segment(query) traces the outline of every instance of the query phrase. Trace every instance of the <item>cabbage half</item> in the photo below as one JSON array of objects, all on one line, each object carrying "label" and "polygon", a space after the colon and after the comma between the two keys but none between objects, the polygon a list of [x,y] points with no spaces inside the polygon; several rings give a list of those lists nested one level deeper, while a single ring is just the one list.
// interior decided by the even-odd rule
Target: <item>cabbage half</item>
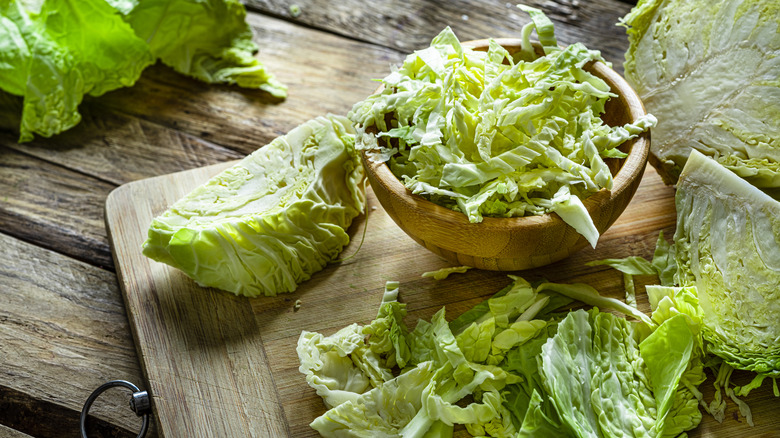
[{"label": "cabbage half", "polygon": [[780,187],[780,41],[780,3],[776,0],[729,0],[712,2],[699,0],[642,0],[622,21],[628,28],[630,46],[625,56],[625,77],[641,97],[648,111],[658,116],[658,125],[653,131],[650,159],[668,185],[675,183],[692,148],[706,154],[758,187]]},{"label": "cabbage half", "polygon": [[[603,158],[626,157],[617,147],[651,127],[656,120],[650,115],[632,124],[615,127],[606,126],[599,117],[607,100],[615,96],[604,81],[584,70],[583,66],[592,61],[604,61],[599,53],[577,43],[562,49],[557,45],[552,22],[538,9],[521,6],[533,19],[523,30],[522,49],[513,55],[491,39],[487,52],[476,51],[462,45],[449,28],[441,32],[427,48],[409,55],[401,67],[382,80],[383,90],[356,104],[348,116],[356,124],[358,149],[374,150],[374,159],[385,161],[410,191],[466,215],[470,222],[480,222],[484,216],[509,217],[556,213],[595,246],[599,234],[581,200],[603,188],[612,189],[612,175]],[[543,46],[544,56],[538,56],[533,49],[528,35],[535,29]]]},{"label": "cabbage half", "polygon": [[709,351],[721,357],[734,368],[749,370],[772,377],[780,377],[780,203],[714,161],[693,150],[679,179],[676,193],[677,227],[674,240],[677,266],[676,282],[682,286],[696,286]]},{"label": "cabbage half", "polygon": [[303,124],[248,156],[234,166],[216,176],[181,199],[151,223],[143,250],[144,255],[182,270],[201,285],[214,287],[245,296],[272,295],[295,290],[297,286],[334,259],[350,240],[346,230],[353,219],[364,210],[365,200],[362,190],[363,169],[354,151],[354,130],[346,118],[335,116],[317,118]]}]

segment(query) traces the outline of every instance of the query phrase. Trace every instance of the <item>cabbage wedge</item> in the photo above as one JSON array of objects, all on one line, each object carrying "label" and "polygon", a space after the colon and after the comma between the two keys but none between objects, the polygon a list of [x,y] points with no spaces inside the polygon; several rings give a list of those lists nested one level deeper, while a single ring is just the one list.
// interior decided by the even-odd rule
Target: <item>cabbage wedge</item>
[{"label": "cabbage wedge", "polygon": [[143,250],[144,255],[179,269],[202,285],[221,289],[245,296],[272,295],[295,290],[298,284],[308,279],[336,257],[349,240],[346,230],[353,219],[364,210],[365,195],[362,189],[363,169],[354,151],[354,130],[347,119],[339,116],[328,116],[310,120],[243,159],[182,198],[151,223]]},{"label": "cabbage wedge", "polygon": [[775,378],[780,377],[780,203],[767,195],[711,159],[694,150],[689,157],[678,183],[676,196],[677,228],[674,239],[677,268],[676,283],[682,286],[695,286],[703,320],[704,336],[708,343],[708,351],[719,356],[732,367],[752,371]]}]

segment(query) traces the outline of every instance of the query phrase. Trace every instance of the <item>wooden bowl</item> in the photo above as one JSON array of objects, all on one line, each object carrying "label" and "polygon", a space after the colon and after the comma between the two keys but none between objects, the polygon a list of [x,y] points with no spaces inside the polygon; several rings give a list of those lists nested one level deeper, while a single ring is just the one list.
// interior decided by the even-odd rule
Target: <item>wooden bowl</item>
[{"label": "wooden bowl", "polygon": [[[584,238],[555,214],[509,218],[497,218],[485,217],[481,223],[470,223],[466,215],[438,205],[410,192],[391,171],[386,163],[377,163],[369,160],[365,151],[361,156],[369,181],[378,200],[393,220],[415,241],[454,264],[471,266],[481,269],[504,271],[521,270],[543,266],[563,259],[588,244]],[[599,232],[603,233],[613,224],[629,203],[639,185],[647,161],[650,142],[649,131],[640,136],[623,144],[619,149],[629,154],[625,159],[607,159],[614,178],[612,190],[603,189],[583,200]],[[607,102],[602,119],[609,126],[619,126],[635,121],[646,113],[641,100],[621,76],[600,61],[585,66],[586,70],[606,81],[617,96]],[[497,39],[496,41],[512,53],[520,50],[520,39]],[[462,43],[477,50],[488,50],[488,39]]]}]

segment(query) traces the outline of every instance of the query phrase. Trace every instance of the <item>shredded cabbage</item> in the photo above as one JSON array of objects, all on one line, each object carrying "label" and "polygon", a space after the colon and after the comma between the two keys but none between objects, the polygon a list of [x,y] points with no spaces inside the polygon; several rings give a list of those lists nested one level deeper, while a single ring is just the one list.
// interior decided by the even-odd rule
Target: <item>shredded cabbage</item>
[{"label": "shredded cabbage", "polygon": [[330,116],[310,120],[261,148],[182,198],[151,223],[143,250],[144,255],[179,269],[202,285],[214,287],[245,296],[272,295],[295,290],[297,286],[334,259],[350,240],[346,230],[354,218],[364,210],[365,198],[362,189],[363,169],[354,150],[354,130],[346,117]]},{"label": "shredded cabbage", "polygon": [[[551,21],[538,9],[518,6],[531,15],[532,22],[524,27],[522,49],[513,55],[492,39],[486,53],[462,46],[450,28],[444,29],[427,48],[409,55],[401,66],[382,80],[383,90],[356,104],[348,116],[357,125],[357,149],[372,150],[373,159],[385,161],[411,192],[422,195],[434,202],[465,214],[471,222],[480,222],[484,216],[503,217],[534,215],[555,212],[595,246],[599,234],[581,200],[602,188],[612,189],[612,175],[603,158],[625,156],[618,146],[653,126],[656,119],[649,115],[632,124],[615,127],[606,126],[599,117],[607,100],[615,96],[604,81],[582,69],[588,62],[603,60],[600,54],[577,42],[564,49],[558,47]],[[535,28],[544,51],[544,56],[535,55],[529,37]]]}]

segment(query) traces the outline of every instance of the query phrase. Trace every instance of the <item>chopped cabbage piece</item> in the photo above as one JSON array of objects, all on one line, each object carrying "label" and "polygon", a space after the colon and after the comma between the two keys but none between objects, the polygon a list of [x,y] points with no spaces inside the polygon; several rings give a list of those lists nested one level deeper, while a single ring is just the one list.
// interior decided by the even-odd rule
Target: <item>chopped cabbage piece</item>
[{"label": "chopped cabbage piece", "polygon": [[295,290],[297,286],[334,259],[350,239],[346,231],[353,219],[363,211],[366,197],[362,190],[363,169],[354,150],[354,130],[346,118],[338,116],[316,118],[303,124],[243,159],[182,198],[151,223],[143,250],[144,255],[179,269],[202,285],[214,287],[245,296],[272,295]]},{"label": "chopped cabbage piece", "polygon": [[[703,381],[700,318],[684,313],[687,307],[674,308],[676,295],[661,299],[653,319],[658,326],[628,320],[596,309],[561,314],[552,311],[572,301],[552,290],[569,292],[583,288],[547,283],[535,287],[517,276],[512,284],[447,324],[443,308],[428,322],[422,320],[412,332],[404,326],[405,305],[398,303],[398,283],[388,282],[377,319],[362,329],[366,339],[352,338],[361,328],[354,324],[327,338],[306,331],[301,335],[297,350],[307,382],[321,395],[330,409],[310,424],[323,436],[450,437],[456,424],[461,424],[473,436],[511,437],[616,436],[675,437],[697,426],[701,418],[695,386]],[[375,354],[379,362],[392,366],[392,376],[379,381],[372,380],[368,369],[358,367],[367,352]],[[588,290],[578,292],[589,301],[597,301]],[[604,299],[599,302],[612,306],[614,302]]]},{"label": "chopped cabbage piece", "polygon": [[432,277],[436,280],[442,280],[446,279],[450,275],[456,273],[464,273],[468,271],[472,267],[466,266],[459,266],[455,267],[447,267],[434,271],[424,272],[421,276],[424,278]]}]

